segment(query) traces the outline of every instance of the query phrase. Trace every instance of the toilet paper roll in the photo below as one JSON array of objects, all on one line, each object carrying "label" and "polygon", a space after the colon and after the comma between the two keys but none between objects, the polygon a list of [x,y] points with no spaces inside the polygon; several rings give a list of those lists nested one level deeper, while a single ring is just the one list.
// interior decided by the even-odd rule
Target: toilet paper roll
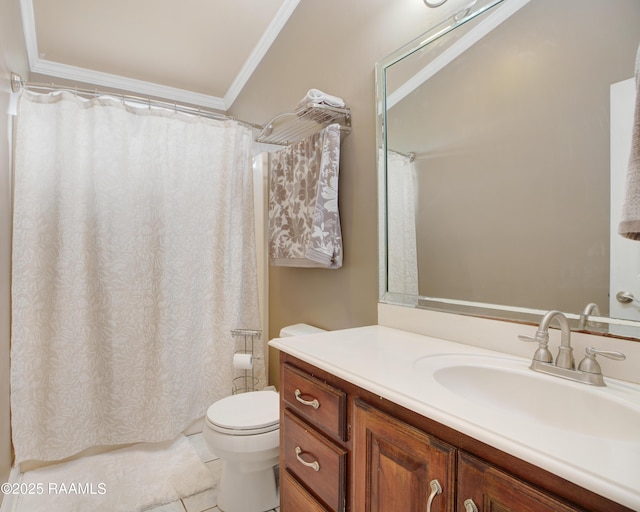
[{"label": "toilet paper roll", "polygon": [[252,369],[253,365],[253,358],[252,354],[236,353],[238,354],[234,354],[233,361],[233,367],[237,369],[247,370]]}]

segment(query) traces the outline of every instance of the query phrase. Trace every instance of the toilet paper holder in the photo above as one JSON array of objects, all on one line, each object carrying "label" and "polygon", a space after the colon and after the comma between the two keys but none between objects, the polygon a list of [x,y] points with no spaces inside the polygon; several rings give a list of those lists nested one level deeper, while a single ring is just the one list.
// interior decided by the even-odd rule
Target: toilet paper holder
[{"label": "toilet paper holder", "polygon": [[233,379],[232,386],[232,394],[236,394],[254,391],[258,390],[259,379],[255,377],[254,368],[255,361],[259,361],[261,359],[254,357],[255,344],[256,340],[260,340],[262,331],[253,329],[233,329],[231,332],[233,338],[240,338],[238,344],[242,347],[234,352],[233,363],[234,368],[242,370],[243,375]]}]

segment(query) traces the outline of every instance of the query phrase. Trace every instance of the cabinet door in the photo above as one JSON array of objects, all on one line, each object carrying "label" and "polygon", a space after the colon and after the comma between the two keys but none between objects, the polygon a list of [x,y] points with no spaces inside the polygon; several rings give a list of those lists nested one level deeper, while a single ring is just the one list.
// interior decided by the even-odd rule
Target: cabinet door
[{"label": "cabinet door", "polygon": [[458,486],[457,511],[476,512],[467,500],[472,500],[478,512],[577,512],[581,510],[563,502],[522,481],[517,479],[486,463],[460,450],[458,458]]},{"label": "cabinet door", "polygon": [[[353,512],[452,512],[454,507],[455,448],[393,417],[357,400],[353,409]],[[441,485],[442,492],[430,498],[434,479]]]}]

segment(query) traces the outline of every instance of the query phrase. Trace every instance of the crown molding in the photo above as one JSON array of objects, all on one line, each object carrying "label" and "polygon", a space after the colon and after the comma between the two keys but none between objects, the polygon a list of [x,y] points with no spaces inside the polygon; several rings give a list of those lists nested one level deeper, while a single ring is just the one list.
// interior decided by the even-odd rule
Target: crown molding
[{"label": "crown molding", "polygon": [[40,59],[30,68],[33,72],[79,82],[131,92],[147,96],[151,96],[178,102],[191,104],[218,110],[227,110],[224,100],[218,97],[194,92],[150,82],[143,81],[97,71]]},{"label": "crown molding", "polygon": [[225,111],[232,105],[296,8],[301,0],[285,0],[237,75],[223,98],[158,84],[50,61],[39,58],[34,10],[32,0],[20,0],[21,15],[30,69],[33,72],[56,77],[135,93]]},{"label": "crown molding", "polygon": [[32,0],[20,0],[20,9],[22,21],[22,25],[30,70],[39,59],[38,52],[37,39],[35,27],[35,18]]},{"label": "crown molding", "polygon": [[228,109],[233,104],[253,73],[256,69],[298,5],[301,0],[285,0],[265,32],[256,45],[228,90],[224,97],[224,101]]}]

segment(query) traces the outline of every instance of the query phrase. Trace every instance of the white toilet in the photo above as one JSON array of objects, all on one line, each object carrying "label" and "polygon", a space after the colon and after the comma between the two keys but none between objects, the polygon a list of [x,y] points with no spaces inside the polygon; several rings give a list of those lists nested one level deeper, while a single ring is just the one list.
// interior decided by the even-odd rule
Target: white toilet
[{"label": "white toilet", "polygon": [[[276,469],[279,456],[279,394],[271,390],[264,390],[233,395],[217,401],[208,408],[203,429],[203,436],[212,452],[223,460],[223,468],[218,499],[218,507],[224,512],[263,512],[279,507],[279,495],[277,487]],[[283,337],[322,332],[322,330],[305,324],[296,324],[282,329],[279,336]]]}]

